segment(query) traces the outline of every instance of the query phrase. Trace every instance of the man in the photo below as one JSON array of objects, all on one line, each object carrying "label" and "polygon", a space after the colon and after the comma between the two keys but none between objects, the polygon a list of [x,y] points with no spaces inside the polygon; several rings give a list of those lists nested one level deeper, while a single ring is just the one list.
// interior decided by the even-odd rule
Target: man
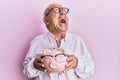
[{"label": "man", "polygon": [[[94,62],[93,62],[91,57],[82,39],[78,36],[67,32],[68,28],[68,15],[69,9],[59,4],[50,4],[46,9],[44,13],[44,19],[43,19],[49,32],[49,33],[38,36],[31,42],[31,45],[27,55],[26,56],[24,63],[24,68],[23,72],[29,77],[27,78],[35,78],[35,80],[81,80],[89,77],[93,74],[94,70]],[[45,68],[45,64],[44,66],[43,61],[40,55],[40,54],[44,49],[51,48],[55,48],[53,47],[58,47],[63,48],[68,55],[69,55],[67,58],[67,62],[65,66],[65,69],[62,74],[54,73],[49,77],[47,70]]]}]

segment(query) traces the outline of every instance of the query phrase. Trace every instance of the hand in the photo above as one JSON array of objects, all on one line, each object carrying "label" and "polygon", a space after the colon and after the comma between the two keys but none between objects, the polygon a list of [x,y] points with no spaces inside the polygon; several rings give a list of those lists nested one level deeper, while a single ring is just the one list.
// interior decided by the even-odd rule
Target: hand
[{"label": "hand", "polygon": [[76,67],[78,64],[78,59],[73,55],[69,55],[67,58],[67,64],[65,66],[65,71],[64,72],[68,71],[69,69],[76,68]]},{"label": "hand", "polygon": [[43,60],[40,56],[37,56],[34,61],[33,64],[35,68],[41,71],[46,72],[48,71],[46,70],[44,65]]}]

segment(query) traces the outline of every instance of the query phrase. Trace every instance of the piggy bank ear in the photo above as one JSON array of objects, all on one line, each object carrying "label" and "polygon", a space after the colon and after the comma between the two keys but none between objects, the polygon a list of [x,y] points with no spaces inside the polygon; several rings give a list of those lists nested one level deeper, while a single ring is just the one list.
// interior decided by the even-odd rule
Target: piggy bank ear
[{"label": "piggy bank ear", "polygon": [[46,48],[43,52],[44,55],[49,55],[51,52],[51,50],[47,49]]}]

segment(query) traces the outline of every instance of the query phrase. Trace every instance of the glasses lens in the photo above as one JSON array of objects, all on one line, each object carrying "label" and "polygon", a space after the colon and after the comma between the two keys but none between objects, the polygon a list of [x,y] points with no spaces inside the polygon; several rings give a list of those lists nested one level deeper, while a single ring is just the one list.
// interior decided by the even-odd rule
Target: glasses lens
[{"label": "glasses lens", "polygon": [[60,13],[60,11],[61,11],[66,14],[69,12],[69,9],[65,7],[61,8],[56,7],[52,8],[47,12],[49,13],[46,13],[46,17],[52,10],[56,13]]},{"label": "glasses lens", "polygon": [[56,55],[56,57],[55,57],[57,62],[62,62],[66,61],[66,56],[63,54],[58,54],[60,55]]},{"label": "glasses lens", "polygon": [[54,12],[59,13],[59,8],[53,8]]},{"label": "glasses lens", "polygon": [[68,13],[69,9],[67,8],[62,8],[62,10],[64,13]]},{"label": "glasses lens", "polygon": [[55,13],[59,13],[61,11],[66,14],[68,13],[69,9],[64,7],[62,8],[58,8],[57,7],[53,8],[53,9]]}]

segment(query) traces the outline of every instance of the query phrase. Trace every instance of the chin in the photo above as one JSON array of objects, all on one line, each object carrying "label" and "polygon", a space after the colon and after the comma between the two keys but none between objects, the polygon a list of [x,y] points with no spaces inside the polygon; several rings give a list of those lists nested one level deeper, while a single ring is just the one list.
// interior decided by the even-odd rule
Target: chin
[{"label": "chin", "polygon": [[66,33],[68,31],[66,30],[61,30],[62,33]]}]

